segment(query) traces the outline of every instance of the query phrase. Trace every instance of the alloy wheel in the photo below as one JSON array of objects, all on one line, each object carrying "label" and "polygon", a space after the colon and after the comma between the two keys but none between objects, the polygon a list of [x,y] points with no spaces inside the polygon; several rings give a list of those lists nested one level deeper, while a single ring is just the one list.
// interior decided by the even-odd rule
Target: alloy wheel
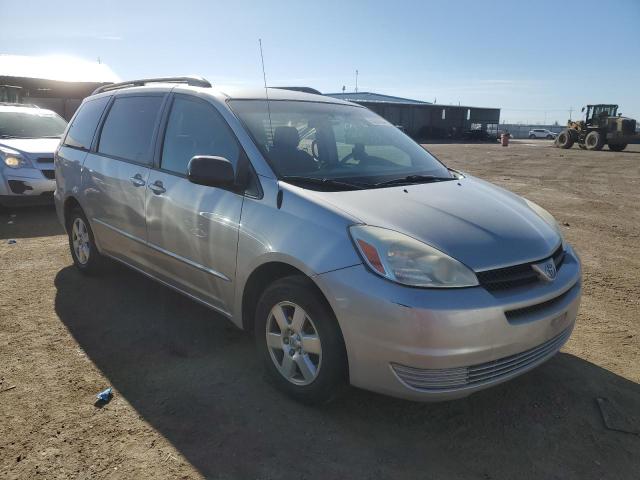
[{"label": "alloy wheel", "polygon": [[89,261],[90,253],[90,240],[88,230],[86,225],[82,218],[76,217],[72,225],[72,240],[73,248],[77,261],[84,266]]},{"label": "alloy wheel", "polygon": [[312,320],[302,307],[292,302],[280,302],[271,309],[266,325],[266,342],[272,361],[281,375],[295,385],[308,385],[316,379],[320,370],[322,361],[322,349],[320,337],[317,329]]}]

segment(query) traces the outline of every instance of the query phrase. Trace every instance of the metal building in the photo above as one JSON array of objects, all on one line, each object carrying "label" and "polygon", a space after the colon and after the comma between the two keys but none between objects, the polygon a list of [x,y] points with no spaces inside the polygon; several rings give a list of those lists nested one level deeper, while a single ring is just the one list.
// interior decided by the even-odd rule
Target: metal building
[{"label": "metal building", "polygon": [[402,127],[405,132],[417,139],[478,139],[493,138],[497,136],[500,117],[500,109],[465,106],[442,105],[416,100],[369,92],[357,92],[353,93],[330,93],[324,94],[338,99],[355,102],[374,111],[395,125]]},{"label": "metal building", "polygon": [[52,110],[69,120],[84,98],[100,85],[120,81],[107,65],[97,62],[89,62],[67,57],[35,57],[11,55],[0,55],[0,102],[27,103]]}]

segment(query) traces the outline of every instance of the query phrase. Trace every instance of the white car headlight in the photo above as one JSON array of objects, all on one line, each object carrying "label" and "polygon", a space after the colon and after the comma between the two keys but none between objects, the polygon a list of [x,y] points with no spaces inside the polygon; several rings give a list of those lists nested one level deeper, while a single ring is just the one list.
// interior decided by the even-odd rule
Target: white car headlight
[{"label": "white car headlight", "polygon": [[21,156],[19,152],[5,147],[0,147],[0,158],[7,167],[12,168],[21,168],[29,165],[27,161]]},{"label": "white car headlight", "polygon": [[395,231],[379,227],[360,225],[350,227],[350,233],[359,252],[363,259],[373,272],[392,281],[405,285],[417,287],[435,287],[437,288],[478,286],[478,281],[474,272],[458,261],[438,250],[416,239]]},{"label": "white car headlight", "polygon": [[561,240],[564,248],[565,242],[564,237],[560,227],[558,223],[552,215],[546,210],[540,206],[533,202],[525,198],[523,198],[529,207],[541,218],[555,230],[559,236]]}]

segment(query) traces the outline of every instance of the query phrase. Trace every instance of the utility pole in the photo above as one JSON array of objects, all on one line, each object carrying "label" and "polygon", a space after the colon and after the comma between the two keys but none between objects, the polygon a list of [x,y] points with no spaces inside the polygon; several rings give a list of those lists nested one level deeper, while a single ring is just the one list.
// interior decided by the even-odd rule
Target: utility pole
[{"label": "utility pole", "polygon": [[358,91],[358,75],[359,73],[357,69],[355,71],[355,93],[359,92]]}]

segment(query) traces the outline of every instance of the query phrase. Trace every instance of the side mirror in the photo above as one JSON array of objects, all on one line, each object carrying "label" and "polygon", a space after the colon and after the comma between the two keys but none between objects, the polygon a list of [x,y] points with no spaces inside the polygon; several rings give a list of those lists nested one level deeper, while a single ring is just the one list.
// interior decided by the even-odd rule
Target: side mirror
[{"label": "side mirror", "polygon": [[189,162],[187,169],[187,178],[193,183],[208,186],[226,188],[234,186],[235,182],[235,174],[233,166],[230,161],[223,157],[211,156],[194,156]]},{"label": "side mirror", "polygon": [[585,107],[582,107],[581,112],[584,112],[585,111]]}]

